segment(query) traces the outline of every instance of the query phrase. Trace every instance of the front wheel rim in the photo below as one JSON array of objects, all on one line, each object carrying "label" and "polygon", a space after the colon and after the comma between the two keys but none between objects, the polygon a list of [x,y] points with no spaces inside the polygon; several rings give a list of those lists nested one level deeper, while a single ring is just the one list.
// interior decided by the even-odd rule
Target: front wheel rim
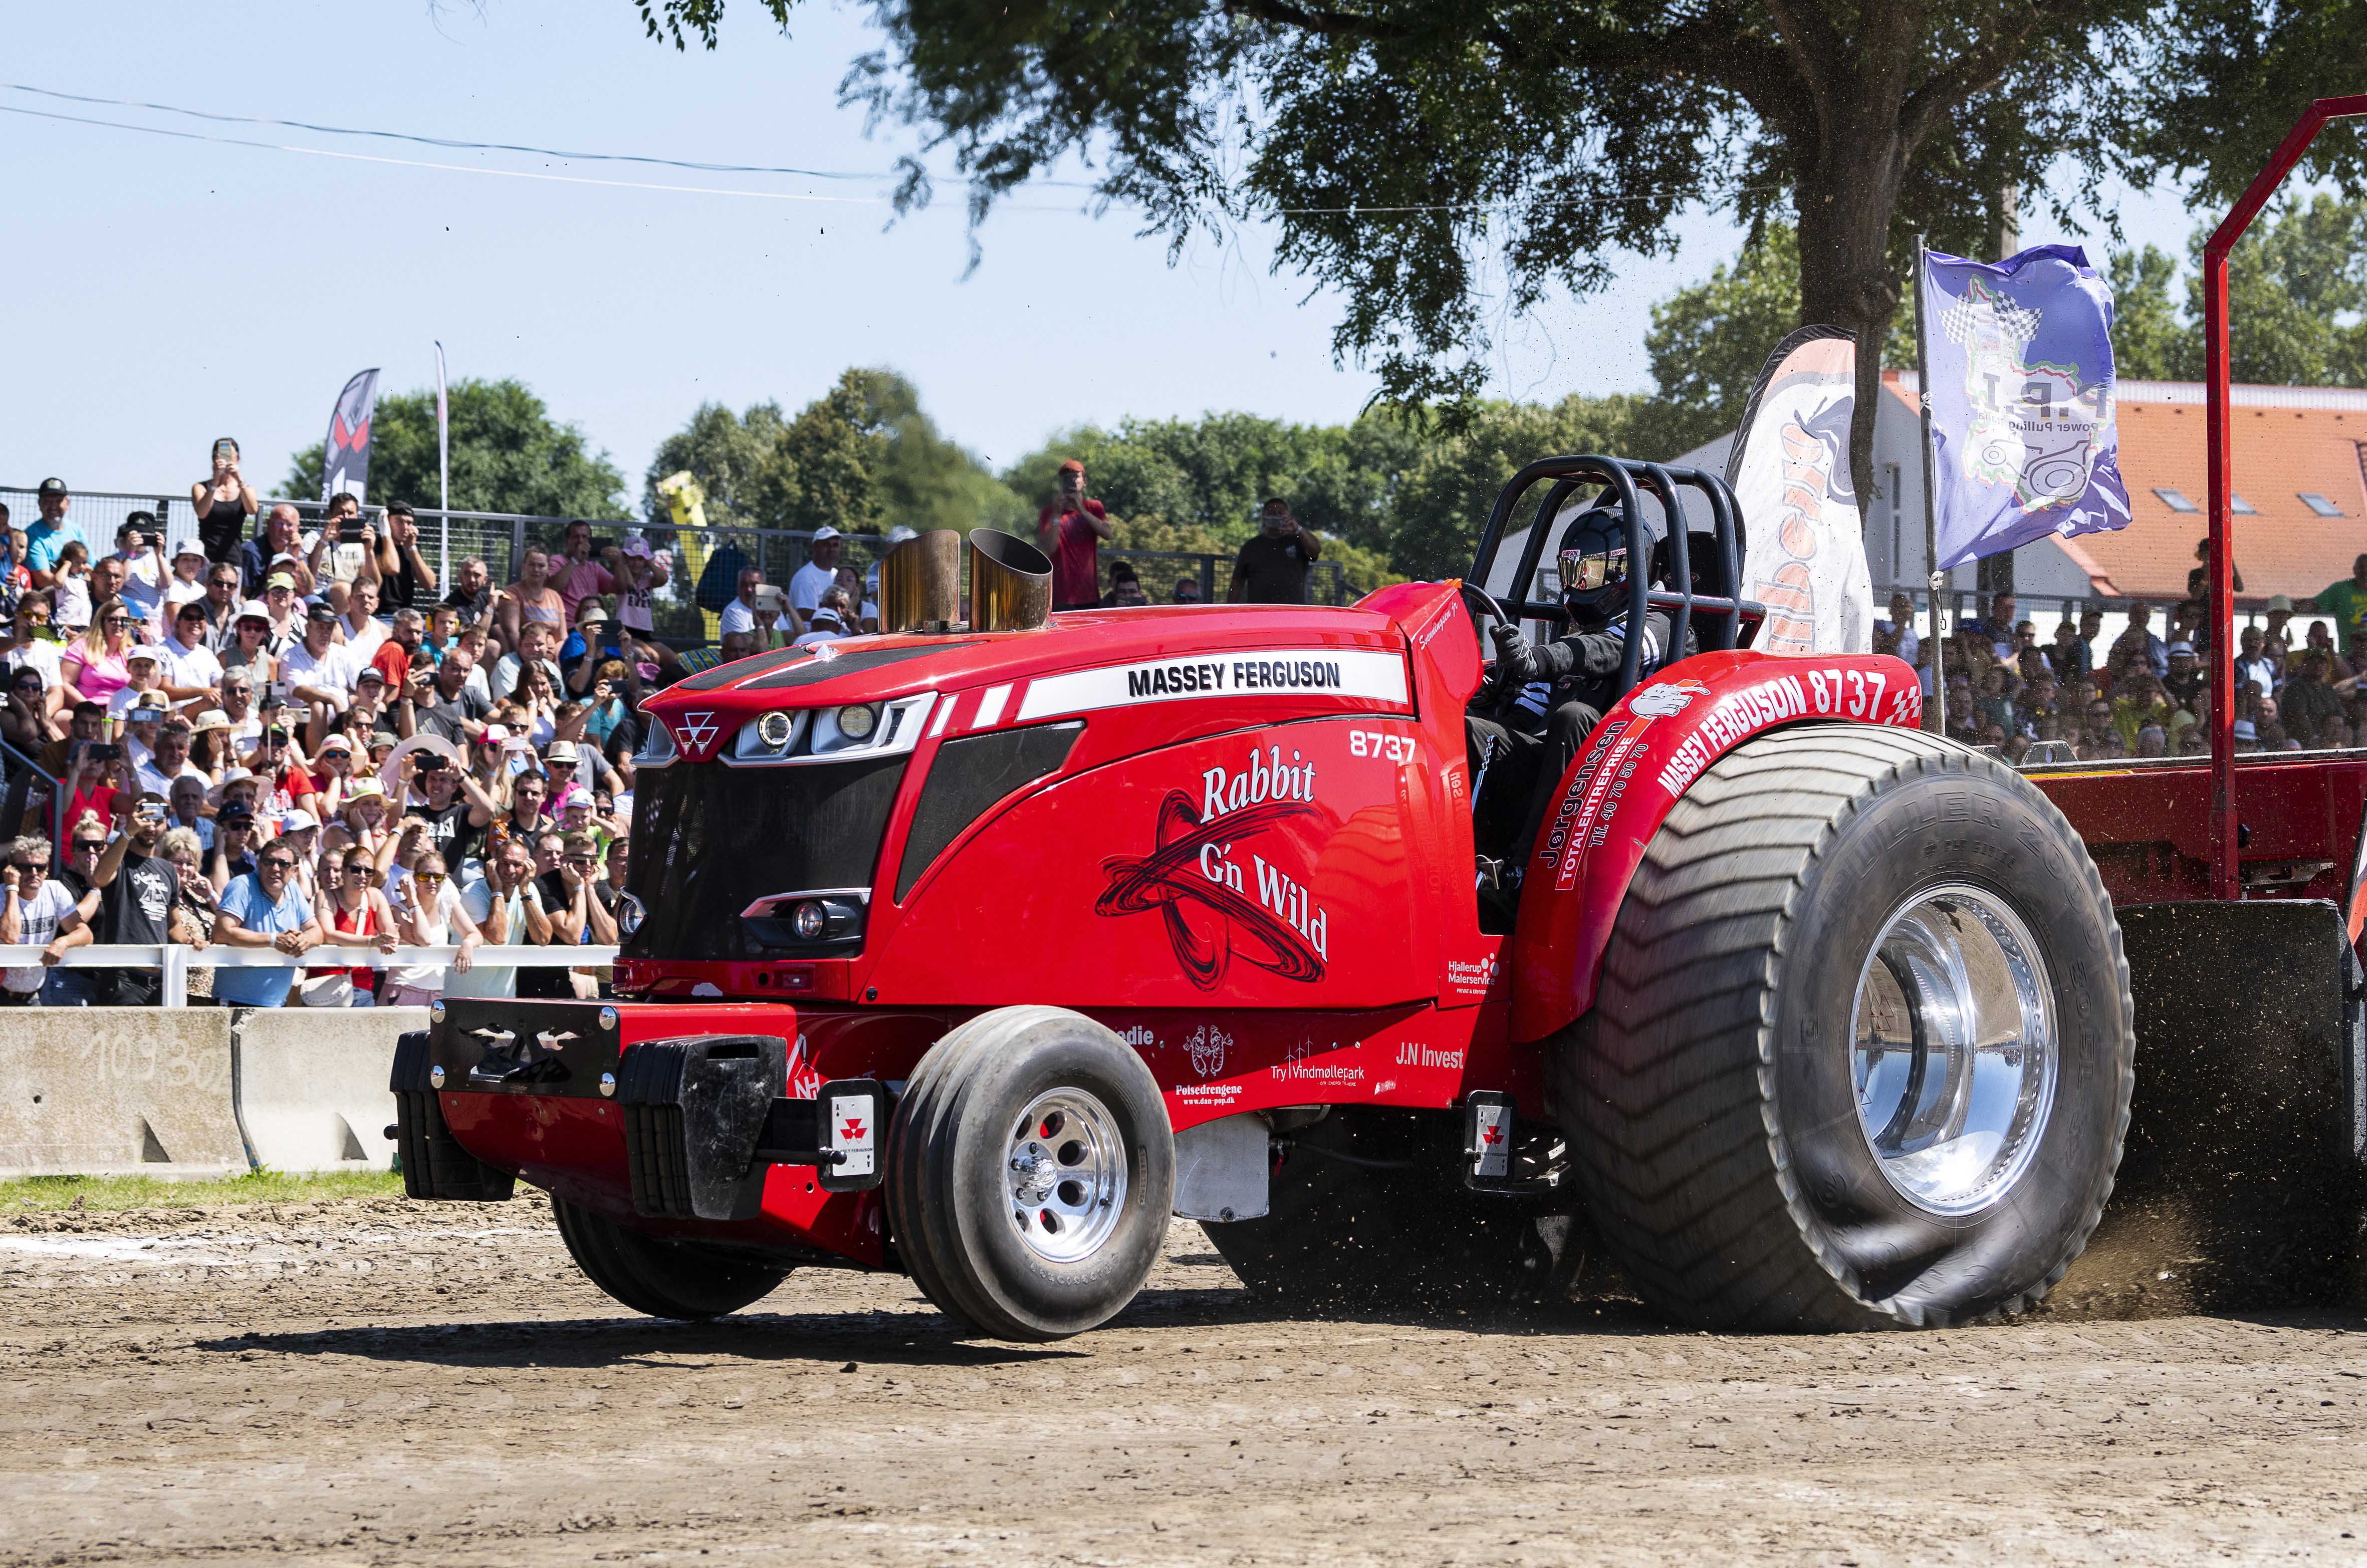
[{"label": "front wheel rim", "polygon": [[1119,1123],[1099,1098],[1081,1089],[1060,1088],[1037,1096],[1015,1122],[1003,1164],[1007,1213],[1021,1241],[1033,1253],[1049,1262],[1074,1264],[1093,1256],[1116,1233],[1125,1210],[1128,1183],[1127,1146]]},{"label": "front wheel rim", "polygon": [[2020,915],[1996,895],[1966,883],[1918,889],[1891,912],[1861,968],[1852,1018],[1852,1089],[1861,1130],[1886,1179],[1908,1201],[1935,1215],[1967,1216],[2002,1201],[2027,1171],[2050,1118],[2058,1078],[2060,1050],[2048,972],[2037,943]]}]

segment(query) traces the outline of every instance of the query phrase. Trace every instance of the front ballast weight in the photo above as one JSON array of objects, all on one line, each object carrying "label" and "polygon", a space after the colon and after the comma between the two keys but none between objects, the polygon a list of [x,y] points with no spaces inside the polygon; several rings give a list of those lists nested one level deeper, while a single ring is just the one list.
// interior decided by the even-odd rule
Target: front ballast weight
[{"label": "front ballast weight", "polygon": [[788,1043],[778,1036],[735,1035],[642,1042],[628,1047],[619,1064],[615,1098],[622,1113],[634,1212],[648,1217],[745,1221],[760,1214],[766,1175],[773,1165],[813,1167],[821,1189],[834,1192],[866,1190],[880,1185],[879,1141],[890,1107],[887,1087],[873,1079],[832,1080],[812,1100],[786,1099]]}]

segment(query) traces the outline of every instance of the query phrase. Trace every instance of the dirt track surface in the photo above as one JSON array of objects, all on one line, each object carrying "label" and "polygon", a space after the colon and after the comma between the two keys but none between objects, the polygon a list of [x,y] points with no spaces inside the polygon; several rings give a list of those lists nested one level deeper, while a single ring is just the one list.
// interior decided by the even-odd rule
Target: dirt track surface
[{"label": "dirt track surface", "polygon": [[824,1563],[1449,1562],[2148,1563],[2260,1559],[2367,1562],[2367,1335],[2358,1314],[2024,1325],[1913,1336],[1752,1340],[1679,1334],[1614,1305],[1438,1322],[1285,1319],[1247,1300],[1195,1228],[1180,1224],[1150,1292],[1114,1326],[1059,1347],[963,1342],[901,1278],[799,1273],[748,1316],[704,1326],[629,1317],[575,1275],[539,1201],[481,1207],[354,1201],[256,1208],[0,1217],[0,1564],[260,1559],[291,1551],[320,1562],[538,1563],[730,1560]]}]

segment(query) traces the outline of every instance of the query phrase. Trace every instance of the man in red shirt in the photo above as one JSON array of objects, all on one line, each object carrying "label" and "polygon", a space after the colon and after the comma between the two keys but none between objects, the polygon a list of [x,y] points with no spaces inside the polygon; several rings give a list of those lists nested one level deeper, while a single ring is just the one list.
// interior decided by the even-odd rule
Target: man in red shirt
[{"label": "man in red shirt", "polygon": [[1058,498],[1039,512],[1038,544],[1053,563],[1053,606],[1055,611],[1096,608],[1101,595],[1098,568],[1098,543],[1114,536],[1115,525],[1101,503],[1085,498],[1086,477],[1082,462],[1070,458],[1059,465]]}]

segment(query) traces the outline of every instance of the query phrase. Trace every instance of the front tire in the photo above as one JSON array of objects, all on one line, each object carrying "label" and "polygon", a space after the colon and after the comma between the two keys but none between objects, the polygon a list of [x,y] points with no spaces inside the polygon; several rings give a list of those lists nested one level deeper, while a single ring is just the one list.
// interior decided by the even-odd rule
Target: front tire
[{"label": "front tire", "polygon": [[1677,1319],[1709,1328],[1820,1330],[1942,1325],[2028,1309],[2079,1256],[2110,1195],[2128,1122],[2135,1044],[2128,974],[2110,902],[2082,844],[2050,802],[2005,766],[1915,730],[1823,726],[1763,734],[1720,759],[1676,805],[1648,847],[1615,920],[1594,1009],[1555,1043],[1557,1107],[1572,1136],[1590,1207],[1607,1245],[1645,1299]]},{"label": "front tire", "polygon": [[895,1116],[889,1154],[887,1198],[898,1255],[928,1298],[955,1319],[988,1337],[1035,1343],[1067,1337],[1101,1325],[1131,1302],[1161,1254],[1173,1198],[1173,1140],[1159,1087],[1138,1055],[1107,1028],[1073,1011],[1051,1007],[1010,1007],[971,1020],[935,1043],[914,1069]]},{"label": "front tire", "polygon": [[683,1319],[706,1319],[739,1311],[776,1290],[788,1269],[747,1260],[691,1243],[663,1240],[631,1229],[594,1212],[553,1197],[552,1205],[557,1224],[568,1250],[586,1278],[618,1303],[651,1316]]}]

